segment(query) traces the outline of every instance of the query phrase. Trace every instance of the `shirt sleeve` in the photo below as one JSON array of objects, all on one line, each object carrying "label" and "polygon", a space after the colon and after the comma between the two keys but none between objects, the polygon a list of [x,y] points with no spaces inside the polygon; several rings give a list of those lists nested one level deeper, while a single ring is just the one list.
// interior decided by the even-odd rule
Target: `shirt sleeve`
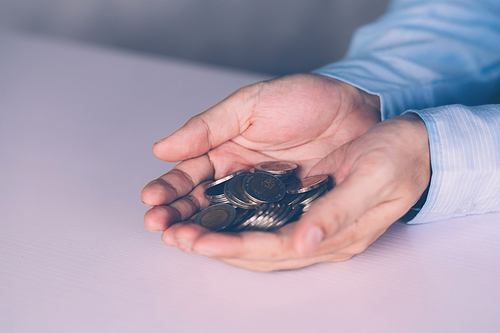
[{"label": "shirt sleeve", "polygon": [[318,69],[316,73],[336,78],[380,97],[382,120],[408,112],[417,113],[426,124],[429,137],[432,173],[427,199],[421,210],[409,223],[424,223],[472,214],[500,211],[500,105],[479,105],[489,102],[500,89],[500,2],[496,0],[394,0],[389,6],[388,12],[377,21],[358,30],[353,38],[349,51],[344,59]]},{"label": "shirt sleeve", "polygon": [[395,0],[390,3],[387,13],[375,22],[361,28],[355,33],[346,57],[341,61],[327,65],[313,72],[336,78],[380,97],[381,103],[382,120],[399,115],[409,109],[421,109],[450,104],[478,105],[488,103],[500,86],[500,0]]}]

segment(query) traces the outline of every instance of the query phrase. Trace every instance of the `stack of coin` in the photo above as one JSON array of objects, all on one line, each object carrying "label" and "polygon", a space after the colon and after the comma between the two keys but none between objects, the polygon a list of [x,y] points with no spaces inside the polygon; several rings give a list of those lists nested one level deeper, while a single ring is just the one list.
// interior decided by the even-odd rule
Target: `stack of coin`
[{"label": "stack of coin", "polygon": [[252,230],[259,231],[273,231],[292,221],[296,221],[310,207],[313,202],[327,191],[328,175],[317,175],[298,180],[295,175],[297,165],[290,162],[279,161],[275,162],[265,162],[255,165],[251,174],[241,170],[207,184],[205,194],[212,204],[195,216],[194,222],[214,231],[222,231],[239,232]]},{"label": "stack of coin", "polygon": [[274,162],[272,161],[270,162],[266,162],[260,163],[254,166],[255,173],[256,172],[268,173],[272,175],[278,178],[286,185],[298,180],[295,175],[295,171],[297,170],[297,165],[294,163],[282,161],[278,161]]}]

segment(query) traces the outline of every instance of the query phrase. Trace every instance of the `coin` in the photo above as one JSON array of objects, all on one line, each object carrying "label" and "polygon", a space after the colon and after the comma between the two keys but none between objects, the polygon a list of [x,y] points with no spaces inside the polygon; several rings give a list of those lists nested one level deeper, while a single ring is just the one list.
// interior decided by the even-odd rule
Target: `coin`
[{"label": "coin", "polygon": [[231,203],[226,197],[224,193],[224,189],[225,183],[236,176],[241,174],[245,172],[244,170],[239,170],[220,179],[214,181],[210,183],[205,186],[205,194],[206,196],[212,204],[221,203]]},{"label": "coin", "polygon": [[238,175],[242,174],[246,171],[242,169],[235,172],[224,177],[214,181],[206,185],[205,189],[208,190],[208,189],[223,183],[233,178]]},{"label": "coin", "polygon": [[281,222],[287,211],[290,206],[289,206],[285,204],[278,203],[276,204],[269,204],[271,205],[275,205],[273,209],[266,215],[265,223],[262,223],[256,227],[262,231],[271,230],[275,229],[274,225],[281,223]]},{"label": "coin", "polygon": [[224,182],[223,184],[219,184],[208,189],[205,192],[206,197],[208,198],[211,203],[228,203],[229,201],[226,197],[223,191],[224,187]]},{"label": "coin", "polygon": [[275,177],[269,174],[257,172],[252,174],[246,175],[243,181],[242,185],[244,193],[252,200],[259,203],[268,203],[275,202],[280,200],[284,197],[285,191],[285,187],[282,181]]},{"label": "coin", "polygon": [[234,222],[223,231],[233,231],[249,218],[248,217],[252,215],[254,211],[253,209],[248,209],[236,208],[236,216]]},{"label": "coin", "polygon": [[268,231],[273,231],[289,223],[297,220],[297,216],[298,218],[302,212],[302,211],[299,206],[287,206],[287,208],[286,212],[282,218],[276,223],[273,226],[268,229]]},{"label": "coin", "polygon": [[242,187],[243,180],[249,175],[241,174],[236,176],[227,182],[225,184],[224,193],[227,199],[233,204],[241,208],[250,209],[258,205],[258,203],[251,200],[244,191]]},{"label": "coin", "polygon": [[294,174],[283,177],[280,177],[276,175],[275,176],[281,180],[285,185],[286,186],[287,186],[299,180]]},{"label": "coin", "polygon": [[205,191],[205,195],[209,197],[215,197],[219,196],[224,195],[224,183],[222,183],[214,186],[208,187],[207,187]]},{"label": "coin", "polygon": [[254,167],[257,172],[264,172],[269,173],[274,175],[278,175],[282,176],[285,175],[287,176],[293,173],[297,168],[297,164],[291,162],[281,161],[270,161],[268,162],[263,162],[256,165]]},{"label": "coin", "polygon": [[305,195],[304,193],[298,194],[294,194],[286,193],[284,197],[281,202],[282,202],[289,205],[294,205],[298,203]]},{"label": "coin", "polygon": [[253,168],[254,173],[248,174],[241,170],[208,184],[205,189],[205,194],[212,204],[196,216],[195,223],[202,225],[213,231],[233,232],[254,231],[272,231],[298,219],[303,213],[309,209],[313,202],[327,191],[328,175],[314,176],[298,181],[294,173],[297,168],[296,164],[289,162],[275,161],[260,163]]},{"label": "coin", "polygon": [[209,197],[209,200],[211,204],[223,203],[232,204],[232,202],[223,195],[223,196],[219,198],[213,197]]},{"label": "coin", "polygon": [[237,232],[241,232],[247,230],[252,223],[260,216],[259,212],[256,210],[251,210],[251,212],[246,218],[243,222],[233,228],[232,231]]},{"label": "coin", "polygon": [[300,201],[297,204],[305,206],[309,205],[317,199],[326,192],[327,188],[326,184],[322,186],[321,187],[309,192],[307,192],[305,197]]},{"label": "coin", "polygon": [[222,203],[210,206],[205,209],[198,214],[195,219],[194,223],[198,224],[210,230],[215,231],[219,231],[224,229],[233,223],[235,219],[236,215],[236,211],[234,207],[230,205]]},{"label": "coin", "polygon": [[316,175],[314,176],[308,177],[293,183],[288,186],[286,190],[287,193],[292,194],[305,193],[320,187],[323,185],[327,184],[329,177],[328,175]]}]

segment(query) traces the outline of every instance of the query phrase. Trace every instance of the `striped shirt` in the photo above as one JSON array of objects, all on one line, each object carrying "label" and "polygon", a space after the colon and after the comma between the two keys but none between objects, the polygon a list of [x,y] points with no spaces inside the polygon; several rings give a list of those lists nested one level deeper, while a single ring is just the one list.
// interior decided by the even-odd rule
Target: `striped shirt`
[{"label": "striped shirt", "polygon": [[354,36],[349,50],[345,58],[338,62],[327,65],[314,72],[336,78],[380,97],[382,120],[409,112],[417,113],[425,122],[429,137],[432,174],[427,200],[421,210],[410,223],[430,222],[473,214],[500,211],[500,104],[481,105],[490,102],[500,91],[500,0],[393,0],[389,6],[388,12],[375,22],[359,29]]}]

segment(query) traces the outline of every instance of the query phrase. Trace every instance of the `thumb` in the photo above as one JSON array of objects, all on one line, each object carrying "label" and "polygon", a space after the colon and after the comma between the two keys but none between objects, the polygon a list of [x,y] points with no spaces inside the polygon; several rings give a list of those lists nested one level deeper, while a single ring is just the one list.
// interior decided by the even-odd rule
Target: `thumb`
[{"label": "thumb", "polygon": [[209,109],[193,117],[184,125],[172,134],[156,142],[153,147],[153,154],[160,159],[169,162],[181,161],[202,155],[212,149],[244,132],[249,124],[259,89],[257,84],[241,88],[220,102]]},{"label": "thumb", "polygon": [[359,171],[357,172],[353,171],[338,185],[315,202],[307,212],[298,222],[293,237],[293,246],[297,254],[301,257],[307,257],[312,253],[327,239],[332,236],[344,226],[347,224],[355,221],[369,210],[380,203],[383,200],[380,195],[380,184],[377,184],[372,180],[381,178],[376,175]]}]

